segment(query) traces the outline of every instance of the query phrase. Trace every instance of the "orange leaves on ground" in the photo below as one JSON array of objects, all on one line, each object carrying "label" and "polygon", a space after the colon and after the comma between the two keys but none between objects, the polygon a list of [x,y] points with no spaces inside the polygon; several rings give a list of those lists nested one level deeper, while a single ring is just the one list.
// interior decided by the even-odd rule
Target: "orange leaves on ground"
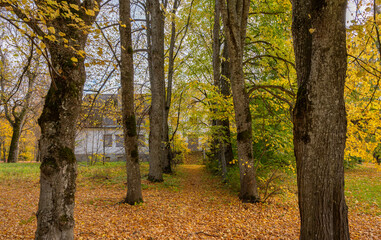
[{"label": "orange leaves on ground", "polygon": [[[145,202],[135,206],[119,204],[127,191],[119,185],[93,184],[87,183],[78,185],[76,200],[75,216],[76,220],[75,239],[201,239],[298,239],[299,217],[295,195],[288,199],[280,198],[272,198],[268,204],[242,204],[235,195],[230,192],[215,178],[211,178],[202,165],[186,165],[178,167],[180,181],[176,187],[163,187],[165,183],[157,183],[153,184],[143,179],[144,189],[143,193]],[[35,213],[38,201],[38,184],[35,180],[15,183],[3,182],[0,186],[0,239],[33,239],[36,225]],[[366,214],[350,209],[350,217],[349,221],[352,239],[381,239],[381,222],[380,217],[372,214]],[[84,178],[79,178],[79,181],[89,181]]]}]

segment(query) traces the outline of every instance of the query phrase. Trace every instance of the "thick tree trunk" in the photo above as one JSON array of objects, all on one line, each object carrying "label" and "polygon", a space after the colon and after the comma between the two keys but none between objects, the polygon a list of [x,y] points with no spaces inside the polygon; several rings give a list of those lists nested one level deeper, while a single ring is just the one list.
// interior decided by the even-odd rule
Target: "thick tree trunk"
[{"label": "thick tree trunk", "polygon": [[133,54],[131,35],[130,6],[130,0],[119,0],[120,11],[120,20],[126,27],[120,26],[121,46],[121,74],[122,96],[122,109],[123,117],[124,139],[126,159],[127,175],[127,195],[125,199],[125,202],[132,205],[143,201],[141,187],[141,178],[138,154],[137,134],[136,125],[136,119],[134,109],[134,77]]},{"label": "thick tree trunk", "polygon": [[301,220],[301,226],[300,239],[349,239],[349,235],[347,215],[347,208],[344,196],[344,169],[343,164],[347,122],[344,98],[344,86],[346,74],[346,39],[345,22],[346,0],[328,1],[307,0],[309,1],[293,0],[293,34],[298,84],[298,93],[296,105],[294,111],[294,145],[297,164],[298,195]]},{"label": "thick tree trunk", "polygon": [[[61,14],[47,23],[54,28],[57,41],[45,41],[50,57],[51,69],[51,85],[46,97],[43,111],[38,121],[41,130],[40,147],[39,151],[41,162],[40,171],[40,195],[37,214],[37,228],[34,239],[53,240],[69,240],[74,239],[74,198],[76,187],[77,166],[74,152],[76,127],[82,101],[82,94],[86,76],[83,54],[87,38],[87,32],[78,26],[77,22]],[[83,0],[77,14],[84,20],[80,23],[89,26],[94,22],[98,11],[92,16],[86,14],[84,9],[94,9],[101,1]],[[42,30],[35,25],[33,20],[27,23],[39,34],[43,34]],[[59,34],[64,33],[68,41],[66,45]],[[58,9],[63,13],[66,9]]]},{"label": "thick tree trunk", "polygon": [[21,135],[23,122],[23,119],[15,119],[15,120],[12,126],[12,132],[13,130],[11,142],[9,150],[8,161],[8,163],[15,163],[18,161],[19,151],[19,143]]},{"label": "thick tree trunk", "polygon": [[223,18],[225,32],[230,59],[231,79],[230,77],[231,83],[237,130],[237,141],[241,188],[240,193],[240,199],[244,202],[250,202],[254,203],[259,201],[259,196],[257,191],[256,174],[253,157],[252,138],[252,119],[249,106],[249,100],[245,85],[245,80],[243,70],[243,60],[244,40],[246,36],[246,30],[250,1],[248,0],[230,0],[226,2],[223,0],[221,10]]},{"label": "thick tree trunk", "polygon": [[[37,224],[36,239],[44,239],[48,240],[57,239],[73,239],[74,218],[73,214],[74,206],[74,197],[76,186],[75,182],[77,173],[76,159],[74,153],[76,121],[80,111],[81,105],[82,92],[86,77],[84,64],[84,60],[62,46],[56,46],[50,51],[51,55],[52,64],[62,70],[61,75],[52,75],[52,83],[47,95],[41,117],[39,119],[39,124],[41,128],[40,151],[40,155],[42,162],[40,167],[41,171],[40,180],[40,196],[37,215]],[[79,57],[78,62],[74,63],[71,59],[74,56]]]},{"label": "thick tree trunk", "polygon": [[148,0],[150,8],[149,11],[151,15],[151,38],[152,42],[151,47],[152,71],[151,86],[151,98],[150,121],[149,150],[149,164],[150,162],[148,179],[152,182],[159,182],[163,181],[162,161],[164,148],[163,137],[165,92],[164,59],[164,15],[161,9],[159,0]]}]

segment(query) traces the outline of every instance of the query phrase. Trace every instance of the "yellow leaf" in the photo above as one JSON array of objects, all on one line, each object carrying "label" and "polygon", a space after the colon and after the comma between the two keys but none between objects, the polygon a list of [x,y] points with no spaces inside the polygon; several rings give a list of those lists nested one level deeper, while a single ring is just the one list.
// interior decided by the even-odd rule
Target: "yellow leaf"
[{"label": "yellow leaf", "polygon": [[40,48],[43,49],[47,48],[46,47],[46,46],[42,41],[40,44]]},{"label": "yellow leaf", "polygon": [[309,31],[311,34],[315,32],[316,30],[317,29],[310,28]]},{"label": "yellow leaf", "polygon": [[66,36],[66,34],[62,32],[59,32],[59,35],[63,37],[64,36]]},{"label": "yellow leaf", "polygon": [[85,10],[86,14],[90,16],[95,16],[95,12],[92,10]]},{"label": "yellow leaf", "polygon": [[78,59],[75,57],[73,57],[71,58],[72,62],[78,62]]},{"label": "yellow leaf", "polygon": [[70,7],[77,11],[79,10],[79,6],[75,4],[70,4]]},{"label": "yellow leaf", "polygon": [[48,27],[48,30],[53,34],[55,34],[55,28],[53,27]]}]

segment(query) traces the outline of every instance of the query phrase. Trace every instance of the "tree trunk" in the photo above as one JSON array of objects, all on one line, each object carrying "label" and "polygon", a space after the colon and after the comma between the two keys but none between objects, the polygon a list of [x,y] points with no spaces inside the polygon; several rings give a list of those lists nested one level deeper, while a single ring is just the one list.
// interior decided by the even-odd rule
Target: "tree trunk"
[{"label": "tree trunk", "polygon": [[344,98],[344,86],[346,74],[346,39],[345,22],[346,0],[328,1],[307,0],[309,1],[293,0],[293,23],[292,27],[294,42],[298,87],[298,93],[294,113],[294,148],[297,164],[298,195],[301,220],[301,226],[300,239],[349,239],[349,235],[347,215],[347,208],[344,196],[344,169],[343,165],[347,123]]},{"label": "tree trunk", "polygon": [[2,150],[3,156],[2,156],[4,164],[7,160],[6,155],[6,152],[5,141],[2,141]]},{"label": "tree trunk", "polygon": [[12,126],[12,137],[10,146],[9,150],[8,159],[8,163],[15,163],[18,161],[19,151],[19,143],[21,135],[23,122],[23,119],[15,119]]},{"label": "tree trunk", "polygon": [[246,36],[246,30],[250,1],[248,0],[230,0],[226,2],[223,0],[221,10],[223,18],[225,32],[230,59],[231,79],[231,83],[237,130],[237,141],[241,188],[240,193],[240,199],[244,202],[250,202],[254,203],[259,201],[259,196],[257,191],[256,174],[253,157],[252,138],[252,119],[249,106],[249,100],[245,85],[245,80],[243,70],[243,60],[244,40]]},{"label": "tree trunk", "polygon": [[62,67],[62,72],[60,76],[56,75],[52,75],[52,84],[47,94],[42,114],[38,121],[41,128],[40,151],[40,156],[42,160],[41,166],[40,185],[40,196],[37,215],[37,224],[36,239],[73,239],[74,218],[73,214],[74,206],[74,197],[76,186],[75,182],[77,173],[76,159],[74,153],[76,121],[80,110],[83,86],[86,78],[83,58],[75,64],[70,60],[74,55],[68,52],[62,45],[51,51],[51,58],[53,65]]},{"label": "tree trunk", "polygon": [[[229,60],[228,48],[225,43],[223,50],[223,56],[225,60],[221,63],[220,89],[221,93],[224,98],[227,98],[231,96],[231,90],[229,81],[227,80],[231,78]],[[224,145],[224,154],[227,165],[234,159],[233,152],[231,141],[230,124],[229,119],[230,118],[226,117],[225,118],[221,120],[221,123],[223,138],[222,140]]]},{"label": "tree trunk", "polygon": [[169,125],[168,121],[171,104],[173,80],[174,72],[174,64],[176,56],[174,52],[175,48],[176,34],[177,34],[176,29],[175,15],[179,6],[180,2],[179,0],[175,0],[173,4],[172,14],[171,19],[171,36],[169,50],[168,73],[168,80],[167,87],[165,104],[164,123],[164,138],[163,140],[165,144],[164,154],[163,159],[163,172],[168,174],[172,174],[172,165],[171,167],[173,157],[171,148],[171,144],[169,141]]},{"label": "tree trunk", "polygon": [[[40,168],[40,195],[37,214],[37,228],[34,239],[55,240],[67,240],[74,239],[74,198],[76,187],[77,166],[74,152],[76,127],[82,101],[82,94],[86,76],[83,53],[84,51],[88,33],[78,26],[76,21],[68,18],[61,14],[49,22],[49,26],[55,27],[55,36],[58,40],[54,42],[46,40],[45,43],[50,54],[51,69],[51,85],[46,97],[44,107],[38,122],[41,128],[40,149],[40,157],[42,162]],[[100,4],[92,0],[83,0],[77,14],[83,19],[82,25],[90,26],[94,22],[98,11],[92,16],[86,14],[84,9],[93,9]],[[33,21],[27,22],[37,34],[44,34]],[[67,45],[61,39],[59,33],[63,33],[68,40]],[[58,10],[65,12],[65,8]]]},{"label": "tree trunk", "polygon": [[[219,91],[221,76],[221,66],[220,49],[221,45],[220,36],[220,14],[221,16],[220,9],[220,0],[215,0],[214,18],[213,33],[213,40],[212,45],[213,53],[212,57],[213,71],[213,84],[215,87],[215,91]],[[220,148],[221,150],[220,141],[220,136],[218,126],[218,121],[216,116],[213,116],[212,121],[212,133],[211,150],[213,157],[216,161],[220,161],[221,157]],[[227,170],[221,166],[223,179],[226,180]],[[213,115],[217,115],[217,109],[212,107],[211,111]],[[215,106],[215,102],[210,105]]]},{"label": "tree trunk", "polygon": [[148,179],[152,182],[159,182],[163,181],[162,161],[164,146],[163,140],[164,112],[165,95],[164,56],[164,15],[161,9],[159,0],[148,0],[150,8],[149,11],[151,15],[151,41],[152,39],[151,48],[152,69],[151,88],[151,98],[150,121],[149,150],[149,164],[150,162]]},{"label": "tree trunk", "polygon": [[121,74],[122,96],[122,108],[123,118],[124,138],[127,173],[127,195],[124,201],[129,204],[133,205],[143,201],[141,186],[141,178],[138,154],[137,134],[136,125],[136,119],[134,109],[134,77],[133,54],[131,35],[130,6],[130,0],[119,0],[120,12],[120,20],[126,27],[120,26],[121,48]]}]

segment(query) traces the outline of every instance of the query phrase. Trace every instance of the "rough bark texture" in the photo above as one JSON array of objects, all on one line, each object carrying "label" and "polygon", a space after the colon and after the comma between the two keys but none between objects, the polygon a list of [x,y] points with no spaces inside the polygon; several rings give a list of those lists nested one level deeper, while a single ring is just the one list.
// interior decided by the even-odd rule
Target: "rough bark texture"
[{"label": "rough bark texture", "polygon": [[120,27],[121,47],[121,74],[122,96],[122,109],[123,119],[124,141],[126,157],[127,179],[127,195],[124,201],[127,203],[132,205],[143,201],[141,187],[141,178],[138,154],[137,134],[136,125],[136,119],[134,109],[134,77],[133,54],[131,35],[130,6],[130,0],[119,0],[120,21],[127,27]]},{"label": "rough bark texture", "polygon": [[150,25],[151,39],[151,44],[152,76],[150,80],[151,84],[151,98],[150,121],[149,152],[149,164],[150,162],[148,179],[152,182],[159,182],[163,181],[162,161],[164,148],[163,137],[165,93],[164,57],[164,15],[161,9],[159,0],[147,0],[151,17]]},{"label": "rough bark texture", "polygon": [[[57,239],[66,240],[74,239],[74,198],[76,187],[77,166],[74,152],[76,123],[81,107],[83,87],[86,79],[86,75],[84,63],[84,57],[79,54],[79,50],[84,50],[87,37],[87,33],[69,23],[77,23],[73,20],[66,17],[62,14],[49,22],[49,25],[55,28],[56,38],[60,39],[59,32],[65,33],[69,40],[67,44],[73,48],[66,47],[63,41],[50,42],[45,40],[50,55],[52,83],[45,99],[45,103],[42,114],[38,121],[41,128],[40,151],[41,162],[40,189],[40,196],[37,214],[37,227],[35,239],[53,240]],[[72,0],[67,2],[80,5],[78,14],[82,17],[83,24],[92,25],[96,16],[88,16],[83,9],[93,9],[97,2],[91,0],[79,1]],[[31,22],[30,24],[37,34],[42,34],[41,30]],[[65,12],[64,8],[59,11]]]},{"label": "rough bark texture", "polygon": [[346,74],[346,43],[345,22],[346,0],[325,1],[311,0],[306,1],[294,0],[293,5],[293,33],[298,85],[298,93],[296,105],[294,111],[294,142],[297,165],[298,195],[301,220],[301,226],[300,239],[349,239],[347,211],[344,195],[344,170],[343,163],[347,123],[344,99],[344,85]]},{"label": "rough bark texture", "polygon": [[237,130],[237,141],[241,188],[240,193],[240,199],[244,202],[259,202],[259,196],[257,191],[256,174],[253,157],[252,138],[252,119],[249,107],[249,100],[245,85],[245,82],[243,70],[243,60],[244,40],[246,36],[246,30],[250,1],[248,0],[231,0],[227,1],[223,0],[221,11],[223,17],[224,27],[230,59],[231,79],[230,77],[231,83]]},{"label": "rough bark texture", "polygon": [[41,128],[40,151],[40,155],[42,162],[40,167],[41,171],[40,180],[40,196],[37,215],[37,224],[36,239],[73,239],[74,218],[73,214],[74,206],[74,197],[76,186],[75,182],[77,173],[76,161],[74,153],[75,135],[76,122],[80,109],[83,86],[85,81],[85,71],[83,58],[76,65],[70,60],[74,53],[70,53],[62,46],[58,46],[51,53],[51,58],[53,65],[62,68],[62,75],[52,75],[52,84],[47,94],[42,115],[39,119],[39,124]]}]

